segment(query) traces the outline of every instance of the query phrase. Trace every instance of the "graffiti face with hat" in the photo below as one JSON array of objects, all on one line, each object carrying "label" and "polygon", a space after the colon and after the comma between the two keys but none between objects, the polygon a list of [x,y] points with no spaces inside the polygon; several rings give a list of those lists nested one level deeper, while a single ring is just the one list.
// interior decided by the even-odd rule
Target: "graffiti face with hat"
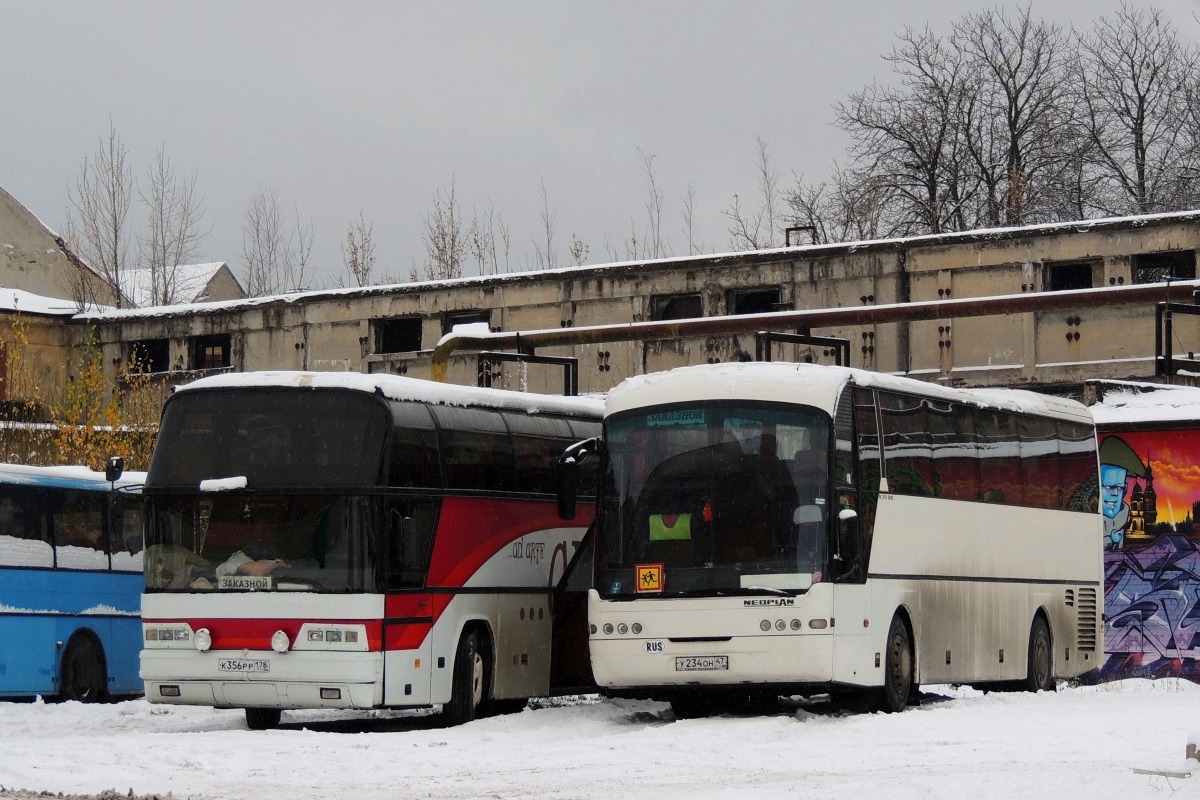
[{"label": "graffiti face with hat", "polygon": [[1101,507],[1104,518],[1105,534],[1105,548],[1113,550],[1121,549],[1124,542],[1124,533],[1129,523],[1130,509],[1124,501],[1128,478],[1133,477],[1145,477],[1146,467],[1133,449],[1121,437],[1109,435],[1100,446],[1100,481]]}]

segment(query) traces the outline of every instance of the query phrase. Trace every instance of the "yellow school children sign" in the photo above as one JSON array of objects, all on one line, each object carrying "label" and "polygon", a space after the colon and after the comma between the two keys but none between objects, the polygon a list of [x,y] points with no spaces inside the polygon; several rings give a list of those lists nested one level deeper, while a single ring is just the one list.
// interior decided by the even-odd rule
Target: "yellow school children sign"
[{"label": "yellow school children sign", "polygon": [[663,588],[663,564],[641,564],[636,566],[637,586],[637,592],[661,592]]}]

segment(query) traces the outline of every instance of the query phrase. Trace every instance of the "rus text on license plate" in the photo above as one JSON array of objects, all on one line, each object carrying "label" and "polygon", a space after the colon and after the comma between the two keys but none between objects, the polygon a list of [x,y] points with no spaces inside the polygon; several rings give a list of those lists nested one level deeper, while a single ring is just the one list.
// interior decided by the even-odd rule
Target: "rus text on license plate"
[{"label": "rus text on license plate", "polygon": [[701,656],[675,657],[675,671],[702,671],[729,670],[729,657],[722,655],[708,655]]},{"label": "rus text on license plate", "polygon": [[238,659],[221,659],[218,664],[218,670],[228,672],[253,673],[264,673],[270,671],[270,661],[266,660]]}]

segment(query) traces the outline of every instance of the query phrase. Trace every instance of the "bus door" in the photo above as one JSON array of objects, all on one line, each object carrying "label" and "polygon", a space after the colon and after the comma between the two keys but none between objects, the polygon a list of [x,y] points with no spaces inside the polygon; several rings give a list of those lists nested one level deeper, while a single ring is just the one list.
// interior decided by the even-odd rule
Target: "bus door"
[{"label": "bus door", "polygon": [[835,583],[831,627],[835,630],[833,680],[851,684],[872,685],[878,681],[883,672],[874,665],[875,642],[882,641],[891,618],[880,620],[872,617],[874,583],[867,580],[870,548],[879,501],[882,473],[879,420],[873,391],[849,386],[842,394],[835,420],[835,440],[831,531],[833,554],[831,566]]},{"label": "bus door", "polygon": [[440,609],[436,606],[439,598],[425,591],[427,572],[440,506],[439,500],[402,497],[393,497],[385,502],[383,527],[385,538],[383,580],[386,593],[382,640],[384,659],[384,704],[398,706],[420,704],[430,701],[435,670],[448,670],[444,654],[441,666],[435,664],[432,649],[433,625]]},{"label": "bus door", "polygon": [[572,556],[564,553],[551,567],[551,577],[555,577],[559,562],[565,566],[562,576],[555,584],[552,599],[552,637],[550,687],[551,694],[593,693],[599,690],[591,669],[587,607],[589,590],[592,586],[595,519]]}]

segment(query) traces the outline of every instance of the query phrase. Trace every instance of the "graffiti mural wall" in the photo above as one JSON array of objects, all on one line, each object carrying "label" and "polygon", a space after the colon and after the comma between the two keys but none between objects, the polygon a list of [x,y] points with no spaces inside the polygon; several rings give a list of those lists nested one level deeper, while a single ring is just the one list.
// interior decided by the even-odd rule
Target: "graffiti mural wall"
[{"label": "graffiti mural wall", "polygon": [[1105,611],[1107,618],[1102,679],[1177,676],[1200,681],[1200,424],[1183,430],[1100,430],[1100,493],[1105,522]]}]

